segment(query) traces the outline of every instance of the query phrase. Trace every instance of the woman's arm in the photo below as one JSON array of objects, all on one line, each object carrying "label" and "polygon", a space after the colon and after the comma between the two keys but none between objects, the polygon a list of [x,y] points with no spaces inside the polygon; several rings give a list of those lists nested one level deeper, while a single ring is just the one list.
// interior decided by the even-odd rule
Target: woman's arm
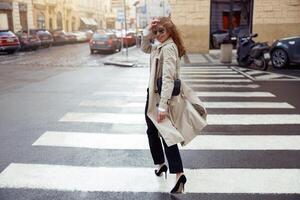
[{"label": "woman's arm", "polygon": [[141,46],[141,50],[145,53],[146,53],[150,54],[152,50],[152,46],[151,41],[152,37],[153,37],[151,33],[148,29],[147,26],[143,31],[142,41]]},{"label": "woman's arm", "polygon": [[144,29],[143,34],[141,48],[143,52],[150,54],[152,50],[152,46],[151,41],[154,37],[154,36],[151,31],[151,30],[157,26],[157,23],[160,21],[157,19],[153,19],[148,26]]}]

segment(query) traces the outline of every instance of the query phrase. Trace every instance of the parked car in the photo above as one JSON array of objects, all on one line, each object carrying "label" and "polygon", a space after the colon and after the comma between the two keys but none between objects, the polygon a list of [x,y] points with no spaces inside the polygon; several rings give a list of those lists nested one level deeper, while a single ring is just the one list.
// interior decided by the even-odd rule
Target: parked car
[{"label": "parked car", "polygon": [[77,38],[76,34],[75,34],[71,32],[66,32],[67,42],[67,43],[72,44],[76,43],[77,42]]},{"label": "parked car", "polygon": [[126,48],[127,45],[128,47],[133,46],[136,44],[136,38],[135,33],[127,33],[125,37],[124,35],[122,38],[123,40],[123,44]]},{"label": "parked car", "polygon": [[20,47],[20,43],[18,37],[12,32],[8,30],[0,30],[0,52],[5,52],[9,54],[11,54],[18,50]]},{"label": "parked car", "polygon": [[73,33],[76,37],[77,42],[84,42],[88,41],[88,37],[87,37],[86,33],[79,31],[75,31],[77,32],[73,32]]},{"label": "parked car", "polygon": [[297,37],[292,37],[280,39],[274,42],[271,48],[270,52],[272,64],[274,68],[283,68],[289,65],[290,64],[300,64],[300,36],[295,36]]},{"label": "parked car", "polygon": [[30,29],[30,33],[32,34],[36,34],[39,38],[41,41],[41,46],[45,47],[49,47],[52,46],[54,40],[53,39],[52,35],[48,30],[44,29]]},{"label": "parked car", "polygon": [[91,39],[94,33],[92,30],[88,29],[81,29],[83,30],[78,30],[85,33],[89,41]]},{"label": "parked car", "polygon": [[40,46],[41,48],[41,41],[38,36],[38,35],[34,33],[27,30],[21,30],[16,33],[19,38],[19,39],[21,46],[21,50],[37,50]]},{"label": "parked car", "polygon": [[119,39],[117,38],[115,34],[111,33],[99,33],[95,32],[90,42],[90,51],[92,55],[95,51],[116,51],[116,50],[120,51],[121,49],[121,43]]},{"label": "parked car", "polygon": [[60,44],[64,44],[68,43],[68,39],[67,34],[64,30],[54,30],[52,33],[54,41],[54,44],[58,45]]}]

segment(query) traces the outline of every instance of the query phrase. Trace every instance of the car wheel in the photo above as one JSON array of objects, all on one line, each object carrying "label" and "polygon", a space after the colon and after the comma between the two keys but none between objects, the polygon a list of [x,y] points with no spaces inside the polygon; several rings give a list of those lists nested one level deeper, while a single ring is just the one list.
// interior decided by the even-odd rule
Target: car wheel
[{"label": "car wheel", "polygon": [[272,52],[271,59],[273,67],[278,68],[284,68],[288,63],[288,56],[286,52],[282,49],[276,49]]}]

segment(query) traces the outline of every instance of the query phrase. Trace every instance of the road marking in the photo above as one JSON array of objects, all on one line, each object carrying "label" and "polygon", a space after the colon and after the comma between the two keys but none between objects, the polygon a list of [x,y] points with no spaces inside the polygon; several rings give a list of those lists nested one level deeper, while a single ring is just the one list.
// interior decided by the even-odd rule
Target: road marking
[{"label": "road marking", "polygon": [[[263,125],[284,124],[286,125],[291,124],[300,124],[300,115],[294,114],[209,114],[207,117],[208,124],[211,125]],[[77,122],[100,123],[125,124],[129,124],[133,125],[137,124],[141,124],[145,125],[144,114],[131,114],[109,113],[80,113],[70,112],[63,116],[60,120],[62,122]]]},{"label": "road marking", "polygon": [[195,92],[197,96],[206,97],[274,97],[276,96],[271,93],[267,92]]},{"label": "road marking", "polygon": [[191,87],[195,87],[212,88],[257,88],[261,87],[259,85],[251,84],[240,85],[236,84],[187,84]]},{"label": "road marking", "polygon": [[180,71],[183,72],[232,72],[233,70],[229,68],[208,68],[192,69],[185,69],[187,68],[183,69],[181,67]]},{"label": "road marking", "polygon": [[[149,149],[148,139],[146,134],[128,134],[106,133],[95,133],[73,132],[53,132],[49,131],[45,133],[33,143],[33,146],[47,146],[64,147],[79,148],[102,149],[112,149],[135,150],[145,150]],[[186,150],[300,150],[300,136],[287,135],[287,136],[280,135],[272,136],[255,136],[253,135],[249,136],[239,135],[241,136],[219,135],[199,135],[186,146],[179,148]]]},{"label": "road marking", "polygon": [[209,125],[267,125],[282,124],[286,125],[291,124],[300,124],[300,115],[294,114],[231,114],[225,115],[219,114],[221,115],[208,115],[207,117],[207,121]]},{"label": "road marking", "polygon": [[[206,97],[274,97],[276,96],[268,92],[195,92],[197,96]],[[136,97],[146,97],[146,92],[133,92],[115,91],[103,91],[99,92],[95,92],[94,95],[107,96],[117,96]]]},{"label": "road marking", "polygon": [[247,82],[253,82],[252,80],[246,79],[182,79],[186,82],[205,82],[220,83],[236,82],[238,83]]},{"label": "road marking", "polygon": [[179,69],[184,70],[192,70],[207,69],[231,69],[229,67],[225,66],[208,66],[206,67],[182,67]]},{"label": "road marking", "polygon": [[[171,176],[166,180],[160,177],[154,176],[152,168],[92,167],[84,167],[60,165],[32,164],[27,164],[11,163],[0,175],[0,188],[22,188],[51,190],[68,191],[84,191],[129,192],[169,192],[173,186],[175,181],[175,176]],[[251,194],[255,193],[264,194],[300,194],[300,170],[298,169],[185,169],[185,173],[187,177],[188,181],[185,188],[187,193],[247,193]]]},{"label": "road marking", "polygon": [[255,79],[260,80],[269,79],[273,79],[277,78],[284,77],[283,75],[275,74],[269,74],[267,75],[255,76]]},{"label": "road marking", "polygon": [[[207,108],[265,108],[284,109],[290,109],[295,108],[295,107],[285,102],[242,102],[236,101],[238,102],[203,102],[204,106]],[[145,102],[128,102],[119,100],[115,101],[92,100],[91,100],[84,100],[79,104],[80,106],[93,107],[106,107],[133,108],[144,108],[145,106]]]},{"label": "road marking", "polygon": [[235,71],[231,71],[219,72],[189,72],[184,71],[179,73],[183,75],[194,74],[237,74],[239,73]]},{"label": "road marking", "polygon": [[226,74],[222,75],[216,74],[218,75],[197,75],[193,74],[191,75],[182,75],[182,77],[189,77],[187,78],[191,77],[206,78],[221,78],[219,77],[224,78],[242,78],[245,76],[241,75],[228,75]]}]

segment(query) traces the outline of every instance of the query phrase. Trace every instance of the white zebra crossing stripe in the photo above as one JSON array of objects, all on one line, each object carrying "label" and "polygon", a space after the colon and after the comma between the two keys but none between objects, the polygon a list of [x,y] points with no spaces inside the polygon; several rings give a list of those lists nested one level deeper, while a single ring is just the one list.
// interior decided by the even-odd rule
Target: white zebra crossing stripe
[{"label": "white zebra crossing stripe", "polygon": [[209,66],[205,67],[181,67],[181,70],[192,70],[207,69],[231,69],[229,67],[225,66]]},{"label": "white zebra crossing stripe", "polygon": [[194,87],[207,88],[258,88],[261,86],[254,84],[244,84],[246,85],[238,84],[189,84],[190,87]]},{"label": "white zebra crossing stripe", "polygon": [[203,68],[195,69],[181,68],[181,71],[184,72],[199,72],[203,71],[202,72],[206,71],[208,72],[217,71],[221,72],[226,71],[233,71],[232,69],[228,68]]},{"label": "white zebra crossing stripe", "polygon": [[278,74],[266,74],[268,75],[263,75],[255,77],[255,79],[260,80],[269,79],[273,79],[283,77],[285,76]]},{"label": "white zebra crossing stripe", "polygon": [[[67,191],[80,191],[131,192],[169,192],[173,186],[175,181],[175,176],[169,176],[167,180],[155,176],[152,168],[147,168],[95,167],[85,167],[58,165],[34,164],[25,164],[11,163],[0,175],[0,188],[22,188]],[[188,181],[185,188],[187,193],[244,193],[251,194],[255,193],[264,194],[300,194],[300,170],[298,169],[185,169],[185,173],[187,177]]]},{"label": "white zebra crossing stripe", "polygon": [[186,77],[188,78],[192,77],[203,78],[242,78],[245,76],[241,75],[226,75],[228,74],[220,75],[219,74],[213,75],[209,74],[211,75],[194,75],[196,74],[188,75],[184,75],[183,73],[182,77]]},{"label": "white zebra crossing stripe", "polygon": [[[287,125],[290,124],[300,124],[300,115],[294,114],[211,114],[207,116],[207,121],[209,125],[266,125],[283,124]],[[62,122],[77,122],[100,123],[125,124],[145,124],[144,114],[132,114],[110,113],[81,113],[69,112],[59,120]]]},{"label": "white zebra crossing stripe", "polygon": [[211,125],[267,125],[282,124],[280,125],[286,124],[284,125],[293,124],[300,124],[300,115],[294,114],[232,114],[224,115],[220,114],[222,115],[208,115],[207,120],[208,124]]},{"label": "white zebra crossing stripe", "polygon": [[[202,97],[274,97],[276,96],[271,93],[267,92],[195,92],[197,96]],[[115,91],[105,91],[101,92],[95,92],[94,95],[109,96],[124,96],[129,97],[127,96],[134,97],[146,97],[146,92],[133,92]]]},{"label": "white zebra crossing stripe", "polygon": [[202,97],[274,97],[276,96],[271,93],[267,92],[196,92],[196,95]]},{"label": "white zebra crossing stripe", "polygon": [[[33,146],[47,146],[66,147],[79,148],[102,149],[144,150],[149,149],[148,139],[146,134],[128,134],[106,133],[94,133],[72,132],[53,132],[49,131],[44,133],[38,140],[33,143]],[[300,150],[300,136],[286,135],[265,136],[259,135],[260,136],[250,135],[252,136],[236,135],[232,136],[228,135],[199,135],[190,143],[187,146],[179,148],[186,150]]]},{"label": "white zebra crossing stripe", "polygon": [[[203,102],[204,106],[207,108],[265,108],[284,109],[291,109],[295,108],[295,107],[285,102],[240,102],[236,101],[238,102]],[[111,107],[130,108],[144,108],[145,106],[145,102],[129,102],[118,100],[120,101],[112,101],[92,100],[84,100],[86,101],[82,101],[79,105],[81,106],[94,107],[108,107],[113,108]]]},{"label": "white zebra crossing stripe", "polygon": [[235,71],[231,71],[217,72],[194,72],[184,71],[179,73],[182,75],[186,75],[195,74],[228,74],[226,75],[231,74],[237,74],[239,73]]},{"label": "white zebra crossing stripe", "polygon": [[219,83],[238,83],[247,82],[245,83],[253,82],[252,80],[246,79],[182,79],[186,82],[194,83],[199,82],[204,82]]}]

